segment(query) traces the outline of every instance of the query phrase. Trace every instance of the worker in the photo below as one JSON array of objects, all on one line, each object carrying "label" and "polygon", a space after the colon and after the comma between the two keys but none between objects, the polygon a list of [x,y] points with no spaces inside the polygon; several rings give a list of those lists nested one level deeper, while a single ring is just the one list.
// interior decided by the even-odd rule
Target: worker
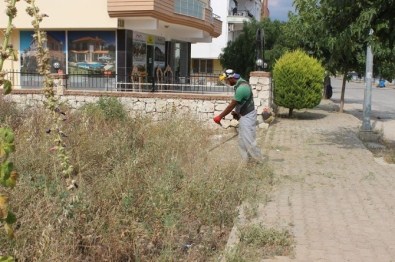
[{"label": "worker", "polygon": [[218,115],[213,118],[214,122],[221,125],[221,121],[227,114],[231,113],[235,119],[239,121],[239,133],[238,135],[240,151],[242,158],[248,162],[262,163],[264,159],[258,146],[256,140],[256,129],[257,113],[254,104],[252,89],[248,82],[241,77],[231,69],[227,69],[220,75],[219,80],[233,87],[235,92],[234,97],[225,109]]}]

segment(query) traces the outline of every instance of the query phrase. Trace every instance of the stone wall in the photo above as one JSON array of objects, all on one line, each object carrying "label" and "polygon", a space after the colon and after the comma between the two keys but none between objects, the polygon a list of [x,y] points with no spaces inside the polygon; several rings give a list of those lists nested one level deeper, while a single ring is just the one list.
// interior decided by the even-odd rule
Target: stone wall
[{"label": "stone wall", "polygon": [[[125,107],[131,116],[144,115],[152,116],[156,120],[162,119],[166,114],[173,113],[187,113],[202,121],[207,121],[215,126],[213,121],[210,121],[214,116],[222,112],[226,107],[232,98],[232,95],[195,94],[163,93],[156,93],[108,92],[78,91],[63,90],[61,86],[62,83],[60,79],[56,81],[58,85],[57,91],[62,101],[68,104],[71,108],[76,109],[88,103],[93,103],[98,101],[102,97],[116,97]],[[271,78],[269,73],[265,72],[251,72],[250,83],[253,89],[254,100],[258,113],[258,119],[259,119],[264,107],[270,107],[271,103]],[[14,102],[22,108],[42,106],[45,99],[41,90],[31,90],[17,89],[4,98]],[[222,122],[225,128],[231,124],[232,117],[230,113]]]}]

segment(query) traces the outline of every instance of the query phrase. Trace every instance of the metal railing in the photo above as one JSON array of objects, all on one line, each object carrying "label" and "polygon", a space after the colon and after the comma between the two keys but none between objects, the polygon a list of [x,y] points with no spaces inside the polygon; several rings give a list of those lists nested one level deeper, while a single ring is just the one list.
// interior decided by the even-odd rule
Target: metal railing
[{"label": "metal railing", "polygon": [[82,90],[103,91],[116,91],[116,75],[112,75],[80,74],[68,74],[65,78],[65,88],[69,90]]},{"label": "metal railing", "polygon": [[[221,94],[233,94],[233,88],[229,87],[218,81],[218,74],[192,74],[188,76],[169,77],[163,76],[159,77],[147,76],[136,76],[116,74],[107,75],[103,74],[67,74],[62,76],[66,90],[97,91],[109,91],[116,92],[120,91],[137,92],[157,92],[180,93],[193,93],[208,94],[212,93]],[[10,71],[5,74],[6,79],[10,79],[14,86],[24,89],[41,88],[43,85],[43,76],[37,73],[30,73],[14,71]]]},{"label": "metal railing", "polygon": [[255,16],[251,14],[249,10],[242,10],[235,8],[233,9],[228,11],[228,15],[230,16],[247,17],[252,18]]},{"label": "metal railing", "polygon": [[151,77],[153,76],[137,77],[117,75],[117,80],[116,90],[119,91],[146,92],[161,92],[184,93],[199,93],[203,94],[214,93],[224,93],[228,94],[232,93],[233,89],[226,86],[222,83],[218,81],[218,74],[192,74],[188,76],[168,77],[164,76],[158,77],[159,76]]},{"label": "metal railing", "polygon": [[5,78],[11,81],[13,87],[28,88],[39,88],[43,86],[44,77],[41,75],[37,73],[29,72],[9,71],[5,71]]}]

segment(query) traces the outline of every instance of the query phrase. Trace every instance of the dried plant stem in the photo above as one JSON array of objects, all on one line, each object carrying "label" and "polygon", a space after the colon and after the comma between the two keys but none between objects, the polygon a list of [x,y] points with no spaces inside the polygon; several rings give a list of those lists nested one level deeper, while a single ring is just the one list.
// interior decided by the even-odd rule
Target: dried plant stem
[{"label": "dried plant stem", "polygon": [[31,5],[25,10],[33,19],[32,24],[34,28],[34,33],[33,37],[37,44],[37,54],[38,70],[40,74],[44,76],[44,94],[47,100],[45,104],[46,108],[50,110],[53,120],[53,125],[51,129],[51,132],[54,136],[55,147],[60,163],[63,175],[70,180],[74,169],[70,163],[70,159],[68,155],[68,152],[65,147],[65,143],[63,137],[65,136],[62,130],[62,122],[64,119],[61,111],[59,97],[55,96],[54,85],[54,79],[50,71],[50,66],[49,62],[50,58],[48,49],[44,47],[47,40],[46,32],[42,31],[40,27],[40,24],[46,15],[44,14],[40,14],[39,9],[36,5],[34,0],[24,0]]},{"label": "dried plant stem", "polygon": [[12,55],[14,55],[14,51],[11,45],[9,44],[13,27],[13,23],[12,25],[13,20],[16,16],[17,11],[16,6],[15,8],[17,0],[8,0],[6,1],[7,5],[6,13],[8,17],[8,21],[7,26],[4,32],[4,37],[2,46],[0,46],[0,86],[3,85],[4,91],[4,93],[8,94],[11,90],[11,86],[9,81],[5,83],[5,73],[3,70],[4,63],[6,59],[10,57]]}]

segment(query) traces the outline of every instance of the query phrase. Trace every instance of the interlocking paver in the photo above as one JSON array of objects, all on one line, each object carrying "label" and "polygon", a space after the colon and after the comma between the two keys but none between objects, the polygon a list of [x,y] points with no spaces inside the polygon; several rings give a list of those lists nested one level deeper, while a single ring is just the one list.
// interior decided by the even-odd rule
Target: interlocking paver
[{"label": "interlocking paver", "polygon": [[[289,229],[295,237],[295,250],[294,258],[289,258],[288,261],[377,261],[384,262],[395,261],[395,165],[382,165],[375,160],[373,155],[359,139],[357,135],[361,121],[351,115],[334,112],[327,104],[315,109],[298,112],[296,118],[280,118],[269,128],[264,141],[263,149],[268,154],[270,163],[276,175],[280,177],[280,181],[273,191],[272,200],[259,208],[260,215],[258,219],[262,224],[272,227]],[[280,261],[277,257],[262,261]]]}]

